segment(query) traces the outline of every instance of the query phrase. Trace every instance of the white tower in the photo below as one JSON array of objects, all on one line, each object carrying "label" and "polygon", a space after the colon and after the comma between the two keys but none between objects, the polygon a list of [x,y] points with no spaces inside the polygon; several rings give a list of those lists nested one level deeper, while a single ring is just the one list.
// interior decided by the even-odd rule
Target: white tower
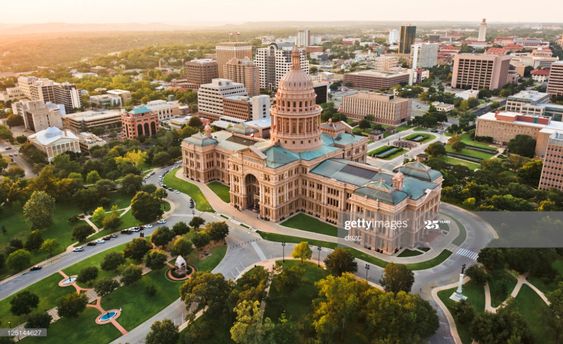
[{"label": "white tower", "polygon": [[479,28],[478,41],[481,42],[485,42],[486,40],[487,25],[486,20],[484,17],[482,21],[480,24]]}]

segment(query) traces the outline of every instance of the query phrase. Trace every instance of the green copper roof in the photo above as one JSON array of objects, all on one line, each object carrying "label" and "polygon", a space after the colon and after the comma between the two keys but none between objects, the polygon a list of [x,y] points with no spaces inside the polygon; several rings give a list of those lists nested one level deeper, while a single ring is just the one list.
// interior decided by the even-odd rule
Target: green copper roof
[{"label": "green copper roof", "polygon": [[436,170],[434,170],[427,166],[417,161],[415,161],[406,164],[398,169],[398,170],[407,176],[409,176],[427,181],[433,181],[442,176],[440,172]]},{"label": "green copper roof", "polygon": [[139,105],[141,106],[137,106],[132,109],[131,113],[135,115],[151,112],[151,111],[148,107],[144,105]]},{"label": "green copper roof", "polygon": [[264,151],[264,153],[267,157],[266,161],[268,167],[272,168],[276,168],[290,163],[295,161],[300,160],[310,161],[328,154],[337,150],[337,148],[333,147],[326,146],[322,146],[318,149],[309,151],[299,152],[293,152],[279,146],[273,146]]}]

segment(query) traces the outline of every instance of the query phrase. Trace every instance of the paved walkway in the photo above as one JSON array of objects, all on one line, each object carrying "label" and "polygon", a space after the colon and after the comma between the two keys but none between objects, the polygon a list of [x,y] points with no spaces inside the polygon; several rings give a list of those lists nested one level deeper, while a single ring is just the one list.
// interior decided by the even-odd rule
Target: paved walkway
[{"label": "paved walkway", "polygon": [[542,300],[546,305],[550,305],[549,301],[545,294],[534,285],[527,280],[527,274],[520,274],[517,278],[517,282],[511,293],[509,297],[505,300],[497,307],[493,307],[491,302],[492,298],[491,296],[490,287],[487,282],[484,287],[485,293],[485,310],[492,313],[496,313],[500,309],[505,306],[506,306],[509,300],[517,297],[522,287],[526,285],[532,289]]},{"label": "paved walkway", "polygon": [[[445,305],[442,301],[438,296],[438,292],[449,289],[457,287],[458,281],[453,283],[433,288],[431,292],[432,298],[436,303],[444,314],[446,318],[449,325],[451,335],[453,339],[456,344],[462,344],[461,338],[460,338],[455,321],[453,317]],[[468,282],[470,279],[469,277],[465,277],[463,281],[464,284]]]},{"label": "paved walkway", "polygon": [[[102,297],[97,297],[94,304],[88,304],[87,307],[93,308],[99,311],[101,315],[106,313],[107,311],[103,309],[101,305],[101,301]],[[125,335],[129,332],[117,321],[116,316],[109,321],[116,329],[122,333],[122,335]],[[99,324],[97,325],[103,326],[103,324]],[[122,310],[119,310],[119,316],[121,311]]]}]

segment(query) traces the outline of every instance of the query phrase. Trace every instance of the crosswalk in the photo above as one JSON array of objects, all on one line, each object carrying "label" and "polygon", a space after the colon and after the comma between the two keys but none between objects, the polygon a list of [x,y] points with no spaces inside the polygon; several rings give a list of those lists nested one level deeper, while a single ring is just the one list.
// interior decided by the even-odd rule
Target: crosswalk
[{"label": "crosswalk", "polygon": [[473,260],[477,260],[478,254],[478,253],[464,248],[460,248],[456,253],[456,254],[467,257]]}]

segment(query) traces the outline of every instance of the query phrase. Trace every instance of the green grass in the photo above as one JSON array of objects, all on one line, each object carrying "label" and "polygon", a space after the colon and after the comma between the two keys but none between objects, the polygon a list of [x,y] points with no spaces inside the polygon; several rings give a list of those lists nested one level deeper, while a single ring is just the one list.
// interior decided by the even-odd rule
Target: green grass
[{"label": "green grass", "polygon": [[[484,288],[471,281],[463,285],[463,294],[468,297],[467,301],[474,309],[477,314],[484,312],[485,302],[485,297]],[[472,342],[470,332],[469,325],[461,324],[454,318],[459,334],[464,344],[469,344]],[[454,306],[455,302],[449,299],[449,298],[456,288],[452,288],[438,292],[438,296],[441,300],[444,303],[451,313]]]},{"label": "green grass", "polygon": [[441,159],[448,164],[453,165],[458,165],[465,166],[470,169],[473,170],[480,168],[480,164],[461,159],[456,158],[452,157],[445,156],[441,157]]},{"label": "green grass", "polygon": [[400,257],[408,257],[417,256],[422,254],[421,252],[416,250],[405,249],[397,256]]},{"label": "green grass", "polygon": [[338,232],[337,228],[334,226],[321,221],[313,217],[303,213],[300,213],[280,223],[283,226],[313,232],[327,235],[332,236],[337,236]]},{"label": "green grass", "polygon": [[[133,329],[160,311],[179,297],[179,287],[183,282],[177,282],[171,281],[166,278],[164,269],[152,271],[145,275],[138,281],[131,285],[120,287],[109,295],[102,298],[102,306],[105,310],[122,308],[122,314],[118,320],[119,323],[128,330]],[[150,285],[154,286],[158,292],[153,296],[146,295],[146,288]]]},{"label": "green grass", "polygon": [[178,178],[175,175],[179,168],[177,168],[172,170],[164,176],[163,180],[166,185],[172,188],[189,195],[194,201],[196,209],[200,211],[210,212],[214,212],[213,207],[209,203],[201,191],[197,186],[193,184]]},{"label": "green grass", "polygon": [[306,320],[307,315],[312,313],[313,309],[312,301],[317,295],[317,290],[314,284],[328,275],[327,271],[316,266],[316,264],[306,262],[302,264],[298,261],[291,260],[287,260],[281,264],[285,267],[296,266],[303,269],[302,280],[296,288],[290,292],[282,293],[278,292],[277,284],[279,284],[279,276],[274,276],[269,296],[267,300],[266,312],[266,316],[277,322],[282,313],[286,312],[286,316],[296,323],[300,323]]},{"label": "green grass", "polygon": [[482,159],[484,160],[489,159],[495,155],[493,154],[487,153],[470,149],[471,148],[465,148],[460,151],[455,151],[448,143],[445,147],[447,152],[455,153],[457,154],[464,155],[475,158]]},{"label": "green grass", "polygon": [[380,159],[387,160],[391,160],[403,154],[404,154],[405,150],[404,148],[399,148],[396,152],[386,157]]},{"label": "green grass", "polygon": [[548,293],[557,289],[559,281],[563,280],[563,259],[558,259],[551,263],[552,267],[558,272],[559,278],[548,279],[544,279],[534,276],[530,276],[526,279],[538,288],[544,293]]},{"label": "green grass", "polygon": [[227,250],[227,245],[218,246],[211,249],[208,256],[202,259],[197,256],[197,252],[192,252],[188,259],[188,263],[195,266],[197,271],[205,271],[210,272],[221,262],[225,255]]},{"label": "green grass", "polygon": [[[52,324],[48,329],[48,337],[27,337],[21,343],[38,343],[59,344],[63,342],[68,343],[95,344],[104,343],[108,343],[122,334],[111,324],[101,325],[96,325],[94,321],[99,314],[98,311],[92,308],[86,308],[84,312],[80,314],[78,318],[63,318]],[[117,320],[121,321],[121,317]]]},{"label": "green grass", "polygon": [[370,156],[374,156],[378,154],[386,151],[393,148],[392,146],[384,145],[368,152],[369,157]]},{"label": "green grass", "polygon": [[[55,255],[64,251],[70,245],[75,241],[72,238],[72,227],[75,225],[68,223],[69,218],[82,212],[76,206],[62,203],[56,203],[52,224],[48,228],[40,230],[44,239],[56,239],[59,245],[58,250],[54,253]],[[21,240],[25,243],[26,238],[31,232],[31,225],[26,221],[20,208],[14,206],[10,207],[3,207],[0,212],[0,227],[4,226],[6,229],[6,234],[0,232],[0,250],[3,250],[8,245],[10,240],[16,238]],[[39,251],[34,251],[32,255],[30,266],[34,265],[48,258],[48,255]],[[13,273],[5,269],[0,270],[0,278],[7,277]]]},{"label": "green grass", "polygon": [[131,202],[132,196],[123,194],[119,192],[115,192],[110,195],[111,203],[108,207],[105,207],[105,210],[109,211],[113,205],[117,205],[118,209],[122,209],[127,207],[129,206]]},{"label": "green grass", "polygon": [[452,253],[451,251],[447,250],[443,250],[439,255],[432,259],[425,261],[416,263],[406,264],[407,268],[411,270],[422,270],[431,268],[436,266],[440,264],[446,260]]},{"label": "green grass", "polygon": [[226,185],[222,183],[215,181],[211,182],[206,185],[225,202],[230,204],[230,191],[229,186]]},{"label": "green grass", "polygon": [[499,270],[491,272],[491,277],[489,281],[489,286],[491,293],[491,304],[494,308],[498,306],[507,299],[514,288],[517,282],[516,278],[506,270]]},{"label": "green grass", "polygon": [[[69,293],[74,292],[74,288],[70,287],[60,288],[57,283],[62,279],[61,274],[55,273],[24,289],[21,291],[29,291],[39,296],[40,301],[37,311],[45,311],[56,306],[60,298]],[[124,244],[97,254],[62,270],[68,275],[77,274],[82,268],[90,266],[95,266],[99,268],[98,279],[114,275],[114,273],[101,270],[100,264],[106,254],[113,251],[119,252],[124,250]],[[14,326],[25,321],[25,317],[19,317],[13,316],[10,312],[10,301],[17,293],[9,297],[0,301],[0,317],[2,324],[7,324],[9,320]]]},{"label": "green grass", "polygon": [[312,246],[318,246],[330,248],[335,248],[339,245],[334,242],[329,242],[311,239],[297,237],[273,233],[269,233],[257,230],[257,232],[263,239],[276,242],[299,243],[303,241],[307,242]]},{"label": "green grass", "polygon": [[525,321],[528,325],[536,343],[540,343],[544,344],[555,343],[555,335],[552,328],[548,324],[547,306],[543,301],[531,288],[526,285],[524,285],[510,307],[522,315]]},{"label": "green grass", "polygon": [[437,136],[428,133],[416,132],[413,133],[404,138],[406,140],[412,140],[417,137],[419,136],[423,136],[425,138],[419,141],[415,141],[415,142],[420,143],[424,143],[435,139],[436,137]]},{"label": "green grass", "polygon": [[495,147],[486,143],[477,141],[472,139],[468,133],[463,133],[465,134],[461,134],[461,141],[466,144],[471,145],[482,148],[489,149],[496,149]]}]

